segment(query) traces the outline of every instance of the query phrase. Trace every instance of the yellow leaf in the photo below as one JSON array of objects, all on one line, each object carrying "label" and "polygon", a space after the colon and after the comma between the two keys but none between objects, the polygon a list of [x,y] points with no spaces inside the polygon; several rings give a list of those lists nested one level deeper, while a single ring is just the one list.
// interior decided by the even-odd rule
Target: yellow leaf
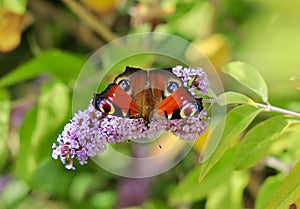
[{"label": "yellow leaf", "polygon": [[284,209],[288,207],[289,205],[292,207],[297,206],[295,205],[299,203],[300,195],[300,183],[299,179],[300,169],[300,159],[296,164],[284,180],[273,196],[272,198],[266,207],[266,209]]},{"label": "yellow leaf", "polygon": [[192,62],[197,62],[201,61],[198,56],[194,57],[200,52],[196,53],[195,54],[195,50],[199,50],[206,55],[215,67],[216,69],[220,69],[222,66],[230,61],[232,54],[230,46],[228,42],[224,36],[220,34],[213,34],[208,37],[209,38],[194,41],[193,43],[194,45],[189,47],[187,50],[186,55],[187,59]]},{"label": "yellow leaf", "polygon": [[290,81],[293,82],[294,85],[296,89],[300,90],[300,74],[295,76],[294,76],[290,78]]},{"label": "yellow leaf", "polygon": [[211,134],[211,130],[212,129],[208,128],[205,133],[199,136],[197,140],[196,139],[193,147],[198,153],[201,153],[204,149],[207,143],[207,140]]},{"label": "yellow leaf", "polygon": [[101,14],[111,12],[115,10],[120,3],[120,1],[116,0],[81,0],[82,3],[86,5],[89,9],[93,10],[93,11]]},{"label": "yellow leaf", "polygon": [[21,15],[13,13],[5,9],[0,9],[0,52],[8,52],[12,50],[17,47],[20,43],[21,39],[21,33],[24,21],[24,15]]}]

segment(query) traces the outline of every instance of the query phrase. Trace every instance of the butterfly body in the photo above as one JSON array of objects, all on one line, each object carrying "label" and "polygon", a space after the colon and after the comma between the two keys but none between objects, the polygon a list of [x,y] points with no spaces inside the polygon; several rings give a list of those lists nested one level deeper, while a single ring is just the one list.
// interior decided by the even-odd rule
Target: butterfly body
[{"label": "butterfly body", "polygon": [[181,79],[172,73],[172,69],[161,69],[143,70],[138,68],[126,67],[126,70],[115,78],[113,83],[109,84],[105,90],[99,94],[95,94],[93,104],[95,108],[105,114],[109,114],[121,117],[136,118],[143,118],[148,122],[152,116],[165,117],[171,120],[184,118],[198,113],[203,109],[201,99],[195,99],[191,94],[186,87],[183,86]]}]

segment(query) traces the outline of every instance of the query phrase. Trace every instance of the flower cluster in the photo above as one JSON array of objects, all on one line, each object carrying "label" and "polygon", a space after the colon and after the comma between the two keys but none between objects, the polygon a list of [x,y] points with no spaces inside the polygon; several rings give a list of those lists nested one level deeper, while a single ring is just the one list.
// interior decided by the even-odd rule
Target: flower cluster
[{"label": "flower cluster", "polygon": [[184,68],[181,66],[177,66],[173,68],[172,67],[172,72],[178,76],[183,81],[183,85],[188,88],[191,93],[195,98],[200,98],[199,93],[202,95],[206,95],[208,89],[208,85],[209,83],[207,75],[203,70],[202,68],[192,69],[194,68]]},{"label": "flower cluster", "polygon": [[203,109],[199,114],[194,116],[182,119],[170,120],[168,121],[168,125],[166,129],[168,131],[169,131],[180,138],[180,139],[187,140],[194,140],[200,135],[204,133],[207,127],[209,120],[207,117],[207,113],[205,109]]},{"label": "flower cluster", "polygon": [[[129,139],[146,138],[153,138],[162,131],[168,131],[179,137],[180,139],[189,140],[194,140],[201,134],[203,134],[209,121],[205,108],[200,113],[193,116],[182,119],[167,120],[166,118],[160,117],[151,117],[149,122],[144,120],[143,118],[133,119],[109,115],[105,115],[95,109],[91,102],[86,110],[77,112],[73,117],[69,123],[65,125],[63,132],[58,136],[57,141],[58,144],[54,143],[52,147],[53,148],[52,157],[55,159],[61,158],[60,159],[67,169],[75,169],[73,164],[76,157],[80,164],[86,164],[89,157],[92,157],[105,151],[107,144],[122,142]],[[182,79],[185,86],[188,87],[192,94],[196,97],[199,97],[195,90],[199,91],[204,94],[207,92],[208,79],[206,75],[202,69],[195,70],[190,68],[184,68],[180,66],[173,67],[173,73]]]},{"label": "flower cluster", "polygon": [[73,117],[69,123],[65,125],[63,132],[57,137],[58,146],[54,143],[52,147],[53,148],[52,157],[58,160],[58,156],[67,169],[75,169],[73,165],[74,159],[76,156],[80,164],[86,164],[89,156],[93,156],[102,152],[106,149],[106,143],[104,139],[103,134],[99,128],[99,118],[103,118],[101,112],[95,111],[93,106],[89,104],[89,106],[86,110],[77,112]]}]

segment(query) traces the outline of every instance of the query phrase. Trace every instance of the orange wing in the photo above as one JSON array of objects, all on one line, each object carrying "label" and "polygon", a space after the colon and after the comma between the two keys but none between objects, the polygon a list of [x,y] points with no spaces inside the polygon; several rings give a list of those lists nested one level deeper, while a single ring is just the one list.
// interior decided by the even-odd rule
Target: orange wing
[{"label": "orange wing", "polygon": [[203,108],[202,104],[201,99],[197,100],[194,99],[187,89],[186,89],[182,87],[177,89],[173,92],[173,93],[164,99],[158,106],[158,108],[160,111],[158,114],[161,116],[165,116],[169,119],[178,119],[193,115],[200,112]]},{"label": "orange wing", "polygon": [[129,117],[137,115],[137,110],[138,110],[136,102],[119,86],[116,84],[110,84],[103,92],[94,96],[93,104],[96,109],[104,113],[123,117]]}]

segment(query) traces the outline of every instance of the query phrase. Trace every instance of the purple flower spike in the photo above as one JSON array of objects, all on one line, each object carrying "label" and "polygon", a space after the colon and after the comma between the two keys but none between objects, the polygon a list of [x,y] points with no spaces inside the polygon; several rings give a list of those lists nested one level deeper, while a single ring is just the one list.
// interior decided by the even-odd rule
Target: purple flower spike
[{"label": "purple flower spike", "polygon": [[[102,114],[101,112],[95,109],[91,101],[87,109],[76,112],[69,123],[65,125],[64,129],[57,139],[57,144],[54,143],[52,147],[52,157],[55,159],[60,159],[67,169],[75,169],[74,164],[75,158],[82,165],[87,163],[88,158],[92,157],[105,151],[107,144],[114,143],[123,142],[129,139],[146,138],[153,138],[163,131],[168,131],[184,140],[194,140],[200,135],[204,133],[207,127],[209,120],[205,108],[202,109],[200,113],[186,118],[169,120],[163,117],[155,116],[151,117],[150,121],[146,121],[142,118],[133,119]],[[172,69],[172,72],[182,79],[184,86],[188,88],[190,92],[195,98],[199,98],[207,93],[208,83],[208,78],[204,71],[200,68],[195,69],[189,68],[184,68],[181,66],[177,66]]]},{"label": "purple flower spike", "polygon": [[57,140],[58,144],[59,145],[53,144],[52,149],[53,147],[52,158],[56,159],[60,158],[61,162],[64,164],[67,169],[76,169],[73,165],[75,156],[81,165],[88,163],[87,162],[88,158],[96,155],[106,150],[106,141],[100,137],[103,133],[99,127],[99,119],[103,115],[99,112],[95,111],[93,106],[90,104],[87,110],[77,112],[73,117],[69,123],[65,125],[63,132],[59,136]]}]

